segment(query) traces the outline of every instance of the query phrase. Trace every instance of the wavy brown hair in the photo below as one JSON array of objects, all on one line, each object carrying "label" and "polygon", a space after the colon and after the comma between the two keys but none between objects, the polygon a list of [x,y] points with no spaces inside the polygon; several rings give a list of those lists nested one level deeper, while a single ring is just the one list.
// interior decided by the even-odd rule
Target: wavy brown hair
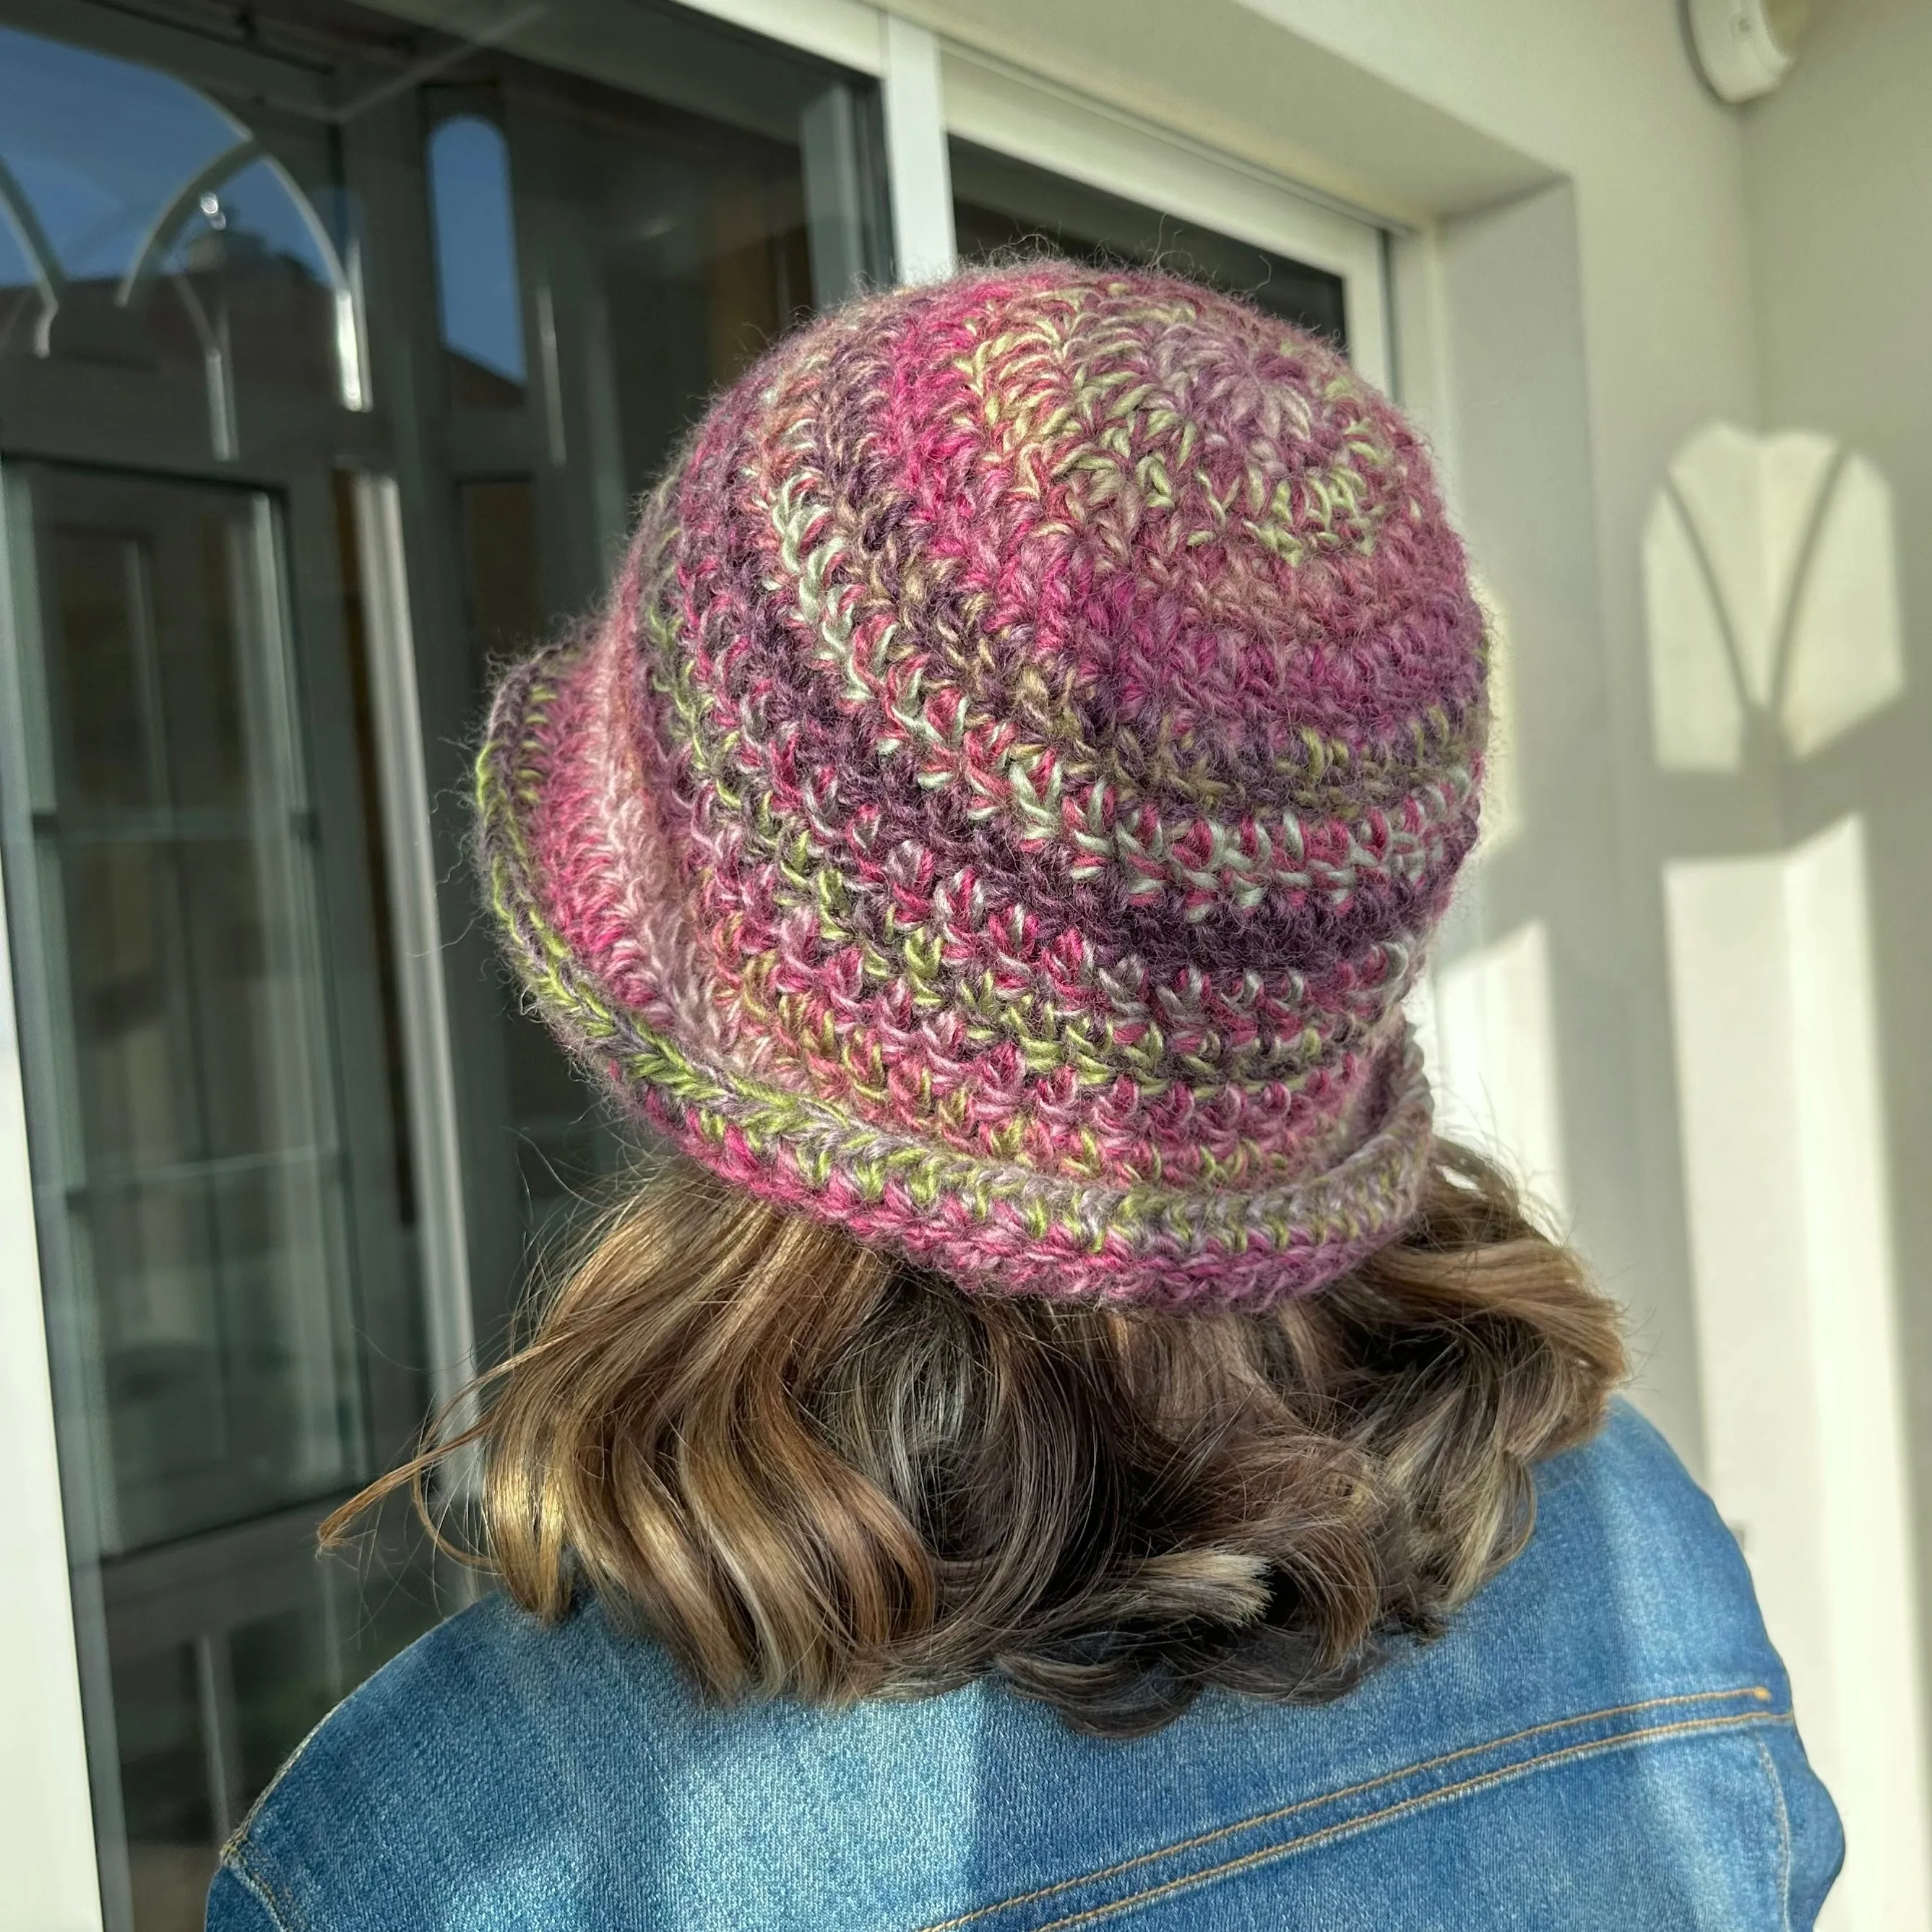
[{"label": "wavy brown hair", "polygon": [[380,1496],[408,1484],[427,1509],[426,1476],[442,1458],[480,1438],[483,1556],[520,1606],[554,1621],[585,1591],[654,1636],[711,1693],[827,1701],[939,1691],[993,1673],[1090,1732],[1155,1729],[1212,1684],[1277,1699],[1318,1700],[1346,1688],[1404,1634],[1424,1638],[1522,1546],[1534,1516],[1533,1465],[1597,1428],[1624,1364],[1617,1317],[1573,1253],[1537,1232],[1503,1175],[1475,1156],[1438,1142],[1424,1202],[1404,1237],[1318,1294],[1262,1312],[1173,1313],[963,1294],[946,1281],[723,1187],[693,1167],[674,1168],[610,1220],[566,1276],[526,1345],[483,1381],[484,1418],[381,1480],[324,1526],[332,1539]]}]

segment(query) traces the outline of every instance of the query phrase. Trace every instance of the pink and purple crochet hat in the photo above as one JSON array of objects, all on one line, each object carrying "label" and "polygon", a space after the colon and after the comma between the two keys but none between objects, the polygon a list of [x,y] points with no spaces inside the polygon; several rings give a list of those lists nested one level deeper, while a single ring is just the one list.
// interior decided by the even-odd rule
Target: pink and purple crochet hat
[{"label": "pink and purple crochet hat", "polygon": [[972,1288],[1165,1304],[1258,1306],[1319,1288],[1399,1234],[1414,1213],[1430,1152],[1430,1096],[1400,1007],[1476,831],[1486,717],[1484,623],[1417,434],[1334,351],[1239,302],[1166,275],[1040,262],[856,302],[786,340],[719,400],[650,500],[601,621],[514,671],[500,688],[478,769],[484,869],[527,992],[568,1046],[689,1155],[748,1191],[918,1258]]}]

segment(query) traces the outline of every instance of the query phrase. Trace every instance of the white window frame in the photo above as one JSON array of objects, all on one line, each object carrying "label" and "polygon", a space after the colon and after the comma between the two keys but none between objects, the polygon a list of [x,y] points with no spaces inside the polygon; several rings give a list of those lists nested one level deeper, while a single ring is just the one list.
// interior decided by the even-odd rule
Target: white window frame
[{"label": "white window frame", "polygon": [[[856,0],[683,0],[692,9],[880,80],[886,112],[886,163],[901,274],[916,280],[946,273],[954,262],[948,134],[1337,274],[1342,279],[1352,359],[1369,380],[1386,388],[1392,376],[1384,234],[1372,223],[1262,170],[986,56],[946,44],[923,28]],[[16,1474],[13,1520],[0,1549],[0,1724],[10,1762],[34,1780],[32,1790],[0,1780],[0,1870],[8,1874],[0,1932],[97,1932],[100,1923],[64,1534],[27,1154],[11,1021],[17,1007],[4,929],[0,931],[0,1324],[8,1372],[0,1387],[0,1460]]]},{"label": "white window frame", "polygon": [[21,1051],[6,920],[0,916],[0,1458],[12,1473],[12,1504],[0,1548],[0,1869],[8,1880],[0,1900],[0,1928],[98,1932],[100,1920],[96,1847],[38,1246],[38,1232],[28,1150]]}]

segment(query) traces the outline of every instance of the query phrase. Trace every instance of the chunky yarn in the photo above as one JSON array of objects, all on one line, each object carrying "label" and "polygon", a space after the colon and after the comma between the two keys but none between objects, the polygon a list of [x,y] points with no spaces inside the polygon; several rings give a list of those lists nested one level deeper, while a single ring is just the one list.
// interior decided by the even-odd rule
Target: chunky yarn
[{"label": "chunky yarn", "polygon": [[486,884],[530,997],[566,1043],[679,1146],[736,1184],[935,1266],[968,1287],[1184,1306],[1258,1305],[1318,1288],[1398,1234],[1414,1213],[1431,1144],[1430,1093],[1400,1007],[1475,832],[1486,714],[1483,622],[1417,434],[1334,350],[1240,302],[1169,276],[1041,261],[856,302],[784,340],[717,403],[651,498],[602,620],[512,673],[498,694],[477,772]]}]

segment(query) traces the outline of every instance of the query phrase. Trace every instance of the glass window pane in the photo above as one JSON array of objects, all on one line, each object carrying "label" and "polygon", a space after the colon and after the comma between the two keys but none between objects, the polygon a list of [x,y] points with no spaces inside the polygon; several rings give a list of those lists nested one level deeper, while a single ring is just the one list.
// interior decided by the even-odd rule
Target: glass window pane
[{"label": "glass window pane", "polygon": [[152,746],[147,727],[152,693],[144,692],[136,642],[148,602],[146,589],[147,562],[140,544],[121,532],[64,529],[54,535],[56,593],[68,672],[68,795],[80,808],[139,808],[151,802],[160,773],[150,768]]},{"label": "glass window pane", "polygon": [[[474,45],[433,22],[468,16],[428,0],[254,0],[245,36],[195,0],[31,12],[0,0],[0,459],[21,480],[33,610],[0,644],[32,735],[0,770],[9,853],[34,884],[32,928],[13,936],[49,1036],[31,1120],[78,1553],[106,1606],[85,1670],[110,1932],[190,1932],[219,1841],[316,1716],[437,1614],[430,1559],[387,1531],[374,1577],[314,1559],[319,1515],[400,1449],[428,1404],[420,1288],[438,1190],[422,1185],[409,1130],[419,1055],[384,837],[416,835],[380,743],[396,637],[412,640],[438,874],[462,880],[468,758],[492,668],[594,605],[642,489],[707,400],[796,317],[890,274],[877,93],[870,81],[670,6],[586,0],[502,12]],[[524,1284],[528,1248],[631,1156],[632,1142],[518,1001],[460,884],[441,905],[476,1326],[486,1356]],[[409,626],[386,628],[352,508],[369,470],[394,478],[406,537]],[[26,422],[36,465],[15,464]]]},{"label": "glass window pane", "polygon": [[466,620],[475,660],[471,673],[480,689],[496,667],[542,635],[548,626],[542,586],[538,488],[533,478],[523,477],[467,478],[458,485]]},{"label": "glass window pane", "polygon": [[126,304],[145,319],[164,352],[178,362],[225,357],[229,380],[243,388],[252,383],[315,397],[328,395],[343,379],[339,320],[341,271],[321,224],[284,170],[272,160],[260,158],[191,194],[168,243]]},{"label": "glass window pane", "polygon": [[[884,270],[873,90],[852,77],[671,12],[590,1],[556,10],[452,65],[421,92],[446,420],[466,637],[419,638],[424,652],[460,653],[462,710],[446,729],[472,733],[493,670],[592,604],[601,594],[636,500],[706,401],[795,320]],[[518,1210],[499,1237],[476,1223],[478,1271],[507,1307],[532,1242],[632,1157],[631,1138],[519,1004],[500,968],[485,962],[493,997],[472,1000],[463,1052],[495,1101],[476,1121],[472,1187]],[[448,45],[426,34],[415,46],[425,63],[450,54]]]},{"label": "glass window pane", "polygon": [[346,1213],[304,784],[290,730],[287,639],[266,628],[260,615],[280,602],[263,574],[278,568],[268,504],[256,493],[44,473],[37,489],[48,578],[40,602],[51,620],[40,641],[54,799],[36,826],[46,870],[63,892],[65,989],[80,1159],[68,1186],[77,1254],[84,1256],[107,1402],[102,1416],[112,1550],[135,1548],[345,1484],[365,1465],[358,1392],[345,1370],[353,1351]]},{"label": "glass window pane", "polygon": [[166,1932],[192,1924],[216,1864],[218,1821],[211,1804],[203,1730],[202,1680],[195,1646],[183,1643],[117,1659],[113,1676],[116,1720],[123,1770],[122,1792],[137,1932]]},{"label": "glass window pane", "polygon": [[[537,1243],[625,1156],[627,1140],[598,1097],[560,1053],[542,1022],[524,1011],[513,988],[505,983],[501,1011],[510,1137],[514,1144],[516,1183],[526,1242]],[[475,688],[485,690],[493,673],[547,629],[541,577],[538,484],[532,477],[466,480],[458,490],[465,598]]]},{"label": "glass window pane", "polygon": [[440,319],[454,410],[519,406],[526,395],[522,315],[536,316],[545,395],[542,454],[568,463],[580,454],[569,392],[592,386],[615,419],[606,426],[618,502],[646,486],[676,434],[711,395],[820,298],[806,199],[801,112],[794,108],[780,132],[716,122],[662,98],[644,99],[496,53],[467,64],[496,70],[488,80],[425,92]]},{"label": "glass window pane", "polygon": [[1048,250],[1080,260],[1162,264],[1197,279],[1247,296],[1274,315],[1346,346],[1344,284],[1340,276],[956,138],[950,142],[957,245],[962,260],[980,260]]},{"label": "glass window pane", "polygon": [[[253,145],[257,130],[201,88],[142,62],[0,24],[0,354],[56,357],[158,374],[206,391],[208,433],[218,457],[236,455],[242,428],[238,395],[251,386],[361,404],[362,385],[352,299],[334,240],[284,164]],[[29,326],[25,289],[38,284]]]},{"label": "glass window pane", "polygon": [[116,282],[133,267],[164,198],[172,185],[191,179],[245,136],[239,124],[190,84],[151,68],[0,25],[0,154],[22,192],[63,274],[74,280]]},{"label": "glass window pane", "polygon": [[463,112],[442,122],[431,133],[426,148],[435,242],[439,315],[453,400],[475,405],[521,404],[526,370],[508,151],[501,130],[480,115]]},{"label": "glass window pane", "polygon": [[38,344],[40,326],[46,314],[40,287],[40,271],[16,211],[0,196],[0,356],[11,352],[32,353]]},{"label": "glass window pane", "polygon": [[[399,1245],[369,1274],[399,1202],[352,1188],[343,1096],[361,1092],[362,1120],[396,1131],[380,1022],[368,1028],[368,1064],[344,1064],[332,976],[357,953],[323,919],[318,797],[355,797],[369,755],[350,707],[322,748],[335,775],[314,784],[308,742],[322,722],[300,700],[283,512],[267,492],[67,466],[27,466],[11,497],[15,554],[31,558],[38,629],[13,634],[32,660],[5,668],[28,705],[34,809],[8,836],[28,842],[44,920],[14,945],[46,989],[53,1082],[32,1096],[50,1306],[76,1347],[59,1385],[72,1442],[83,1437],[91,1506],[70,1516],[76,1550],[98,1556],[109,1628],[88,1696],[112,1706],[92,1734],[95,1770],[125,1828],[104,1848],[116,1932],[188,1932],[221,1839],[314,1717],[435,1615],[417,1559],[390,1552],[380,1618],[353,1607],[353,1574],[314,1563],[311,1536],[319,1514],[400,1448],[424,1400],[406,1357],[417,1324],[389,1310],[411,1279]],[[370,1379],[380,1369],[407,1388],[379,1433]],[[377,1334],[400,1339],[393,1363],[373,1359]],[[355,824],[336,828],[350,855],[364,850]],[[393,1170],[379,1151],[370,1165],[385,1187]]]}]

